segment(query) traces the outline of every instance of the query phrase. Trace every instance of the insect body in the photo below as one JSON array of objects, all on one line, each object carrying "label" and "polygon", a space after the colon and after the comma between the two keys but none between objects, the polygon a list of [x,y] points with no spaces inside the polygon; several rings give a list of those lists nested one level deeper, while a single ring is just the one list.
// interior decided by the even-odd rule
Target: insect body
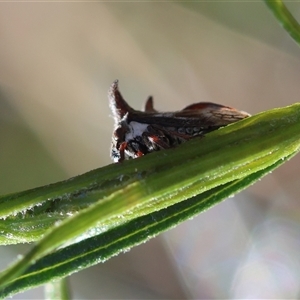
[{"label": "insect body", "polygon": [[110,87],[108,95],[110,105],[115,121],[115,126],[112,138],[111,157],[115,162],[120,162],[126,159],[136,158],[158,150],[171,148],[193,138],[203,136],[207,133],[250,116],[248,113],[234,109],[230,107],[208,102],[201,102],[190,105],[180,111],[161,113],[154,109],[152,97],[149,97],[145,105],[145,111],[138,111],[131,108],[122,96],[118,89],[118,81],[115,81]]}]

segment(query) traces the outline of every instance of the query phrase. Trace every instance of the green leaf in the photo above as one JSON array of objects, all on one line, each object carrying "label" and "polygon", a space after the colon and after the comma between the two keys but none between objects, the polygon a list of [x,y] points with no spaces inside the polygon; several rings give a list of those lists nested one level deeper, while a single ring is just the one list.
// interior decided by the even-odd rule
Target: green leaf
[{"label": "green leaf", "polygon": [[207,209],[221,201],[235,192],[239,191],[248,186],[286,161],[289,157],[279,161],[275,164],[263,170],[250,175],[242,179],[216,188],[167,208],[136,219],[115,228],[104,233],[56,251],[49,255],[42,258],[26,270],[23,275],[9,285],[0,292],[0,297],[5,298],[14,294],[49,281],[56,277],[62,277],[67,276],[79,270],[96,264],[100,262],[104,262],[111,257],[153,237],[161,232],[165,231]]},{"label": "green leaf", "polygon": [[264,0],[265,2],[284,29],[285,29],[298,45],[300,44],[300,25],[287,8],[284,3],[280,0]]},{"label": "green leaf", "polygon": [[[140,243],[212,206],[229,196],[241,190],[281,164],[299,151],[300,141],[300,105],[296,104],[285,108],[276,109],[254,116],[211,133],[202,139],[196,139],[175,149],[154,153],[138,159],[108,166],[74,178],[71,180],[0,198],[0,210],[7,218],[3,220],[2,227],[6,226],[8,231],[15,214],[25,210],[24,219],[46,216],[51,210],[50,219],[54,210],[64,211],[66,217],[69,208],[74,215],[64,220],[58,225],[49,229],[38,243],[24,258],[2,273],[0,280],[3,287],[0,296],[6,296],[56,278],[63,277],[78,270],[105,260]],[[29,217],[23,204],[25,201],[30,207],[41,203],[38,210],[33,210]],[[80,237],[82,241],[59,250],[57,248]],[[80,207],[79,198],[83,203]]]}]

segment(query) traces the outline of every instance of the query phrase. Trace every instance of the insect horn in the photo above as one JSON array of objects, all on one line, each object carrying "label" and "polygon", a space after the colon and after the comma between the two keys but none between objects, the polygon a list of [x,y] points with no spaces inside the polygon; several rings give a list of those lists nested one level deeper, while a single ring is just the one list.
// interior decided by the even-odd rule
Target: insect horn
[{"label": "insect horn", "polygon": [[123,97],[122,96],[118,89],[118,80],[115,80],[110,87],[109,91],[108,92],[108,97],[110,105],[110,107],[116,122],[119,122],[126,114],[134,111],[134,109],[130,107]]},{"label": "insect horn", "polygon": [[145,104],[144,111],[147,112],[156,112],[158,111],[154,109],[153,98],[152,96],[149,96]]}]

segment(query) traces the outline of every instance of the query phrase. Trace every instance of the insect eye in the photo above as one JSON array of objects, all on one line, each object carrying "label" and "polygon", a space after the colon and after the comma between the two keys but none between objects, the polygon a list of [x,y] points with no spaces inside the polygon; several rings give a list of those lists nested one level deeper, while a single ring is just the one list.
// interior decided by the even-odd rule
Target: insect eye
[{"label": "insect eye", "polygon": [[114,136],[115,140],[122,139],[126,133],[126,129],[122,127],[118,127],[114,132]]}]

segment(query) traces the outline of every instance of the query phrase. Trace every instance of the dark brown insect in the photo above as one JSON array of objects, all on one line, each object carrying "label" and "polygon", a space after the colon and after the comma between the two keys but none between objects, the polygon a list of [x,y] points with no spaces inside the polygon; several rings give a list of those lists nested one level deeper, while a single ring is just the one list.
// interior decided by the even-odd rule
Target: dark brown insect
[{"label": "dark brown insect", "polygon": [[154,109],[152,96],[146,102],[144,112],[135,110],[129,106],[122,96],[118,89],[118,81],[115,81],[111,86],[108,93],[108,97],[115,122],[115,126],[112,138],[111,157],[115,162],[120,162],[126,159],[136,158],[158,150],[171,148],[191,139],[197,137],[203,136],[207,133],[250,116],[248,113],[234,109],[230,107],[208,102],[201,102],[189,105],[181,111],[161,113]]}]

